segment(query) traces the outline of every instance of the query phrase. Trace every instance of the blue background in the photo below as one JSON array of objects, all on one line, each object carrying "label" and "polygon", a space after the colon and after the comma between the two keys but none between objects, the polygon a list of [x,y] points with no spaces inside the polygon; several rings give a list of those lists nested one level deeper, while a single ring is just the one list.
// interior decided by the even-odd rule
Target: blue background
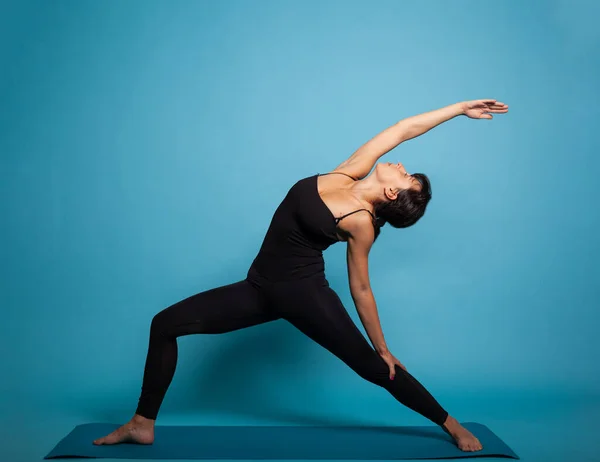
[{"label": "blue background", "polygon": [[[593,2],[362,1],[129,1],[123,2],[61,1],[3,2],[0,11],[0,201],[2,249],[0,347],[1,383],[0,420],[12,460],[38,460],[76,424],[97,421],[124,423],[133,415],[139,394],[151,318],[162,309],[197,292],[242,279],[260,245],[274,210],[295,180],[334,168],[374,135],[400,119],[467,99],[495,98],[510,105],[510,112],[491,121],[457,118],[385,155],[383,161],[402,161],[410,172],[426,172],[432,181],[433,199],[423,220],[403,231],[385,226],[370,255],[371,279],[388,347],[458,420],[486,423],[525,460],[596,460],[591,426],[600,416],[599,269],[600,252],[597,177],[600,166],[597,132],[600,34],[596,22],[600,8]],[[180,337],[178,368],[157,424],[323,424],[426,425],[430,422],[397,403],[386,392],[359,378],[345,364],[282,321],[221,335]],[[347,286],[344,243],[325,251],[328,279],[363,332]]]}]

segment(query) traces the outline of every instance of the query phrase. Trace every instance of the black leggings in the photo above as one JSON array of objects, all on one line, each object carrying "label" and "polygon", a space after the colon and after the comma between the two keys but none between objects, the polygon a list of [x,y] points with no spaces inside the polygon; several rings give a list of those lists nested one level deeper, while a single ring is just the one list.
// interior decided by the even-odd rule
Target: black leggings
[{"label": "black leggings", "polygon": [[384,388],[401,403],[442,427],[448,414],[432,396],[411,374],[396,366],[395,380],[389,380],[389,367],[363,336],[345,309],[335,291],[331,289],[323,276],[285,282],[270,283],[250,270],[248,278],[238,282],[204,291],[179,302],[158,313],[152,320],[141,394],[135,414],[151,419],[156,419],[162,402],[174,375],[178,354],[177,337],[192,334],[214,334],[228,332],[283,318],[343,361],[361,377]]}]

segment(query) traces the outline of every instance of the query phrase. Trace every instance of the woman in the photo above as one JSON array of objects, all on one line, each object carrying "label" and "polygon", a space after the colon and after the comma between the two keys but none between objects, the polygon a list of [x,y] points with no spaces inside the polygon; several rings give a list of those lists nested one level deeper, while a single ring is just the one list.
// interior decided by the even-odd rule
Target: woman
[{"label": "woman", "polygon": [[[161,404],[174,375],[177,359],[177,337],[200,333],[223,333],[283,318],[342,360],[361,377],[385,389],[401,403],[442,427],[463,451],[477,451],[482,449],[480,442],[441,406],[388,349],[381,328],[368,274],[368,254],[384,223],[399,228],[411,226],[422,216],[431,197],[429,179],[423,174],[409,174],[401,164],[377,163],[380,157],[403,142],[423,134],[438,125],[459,115],[475,119],[492,119],[491,113],[507,113],[508,106],[495,100],[478,100],[460,103],[402,120],[382,132],[366,143],[330,173],[310,176],[295,183],[275,212],[261,247],[244,280],[202,292],[179,302],[158,313],[152,320],[141,393],[135,415],[130,421],[105,437],[95,440],[93,444],[114,444],[124,442],[151,444],[154,440],[154,426]],[[349,316],[336,293],[330,288],[324,273],[323,250],[338,241],[347,242],[347,264],[352,297],[373,348],[367,341]],[[374,173],[367,177],[376,163]]]}]

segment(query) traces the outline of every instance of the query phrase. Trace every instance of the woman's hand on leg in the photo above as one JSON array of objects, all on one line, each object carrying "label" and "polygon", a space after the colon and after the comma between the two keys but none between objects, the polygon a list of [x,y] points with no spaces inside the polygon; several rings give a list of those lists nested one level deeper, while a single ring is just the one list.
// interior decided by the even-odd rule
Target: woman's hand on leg
[{"label": "woman's hand on leg", "polygon": [[380,355],[389,367],[390,371],[390,379],[393,380],[395,376],[395,365],[399,365],[402,369],[406,371],[406,367],[393,355],[388,351],[385,352],[380,354]]}]

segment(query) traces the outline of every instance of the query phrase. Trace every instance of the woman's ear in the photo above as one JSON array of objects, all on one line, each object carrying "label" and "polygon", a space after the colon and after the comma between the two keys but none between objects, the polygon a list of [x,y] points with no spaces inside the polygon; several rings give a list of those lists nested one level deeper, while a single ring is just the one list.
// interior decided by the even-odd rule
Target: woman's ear
[{"label": "woman's ear", "polygon": [[395,200],[397,197],[399,190],[391,187],[388,187],[384,189],[384,193],[387,198],[391,201]]}]

